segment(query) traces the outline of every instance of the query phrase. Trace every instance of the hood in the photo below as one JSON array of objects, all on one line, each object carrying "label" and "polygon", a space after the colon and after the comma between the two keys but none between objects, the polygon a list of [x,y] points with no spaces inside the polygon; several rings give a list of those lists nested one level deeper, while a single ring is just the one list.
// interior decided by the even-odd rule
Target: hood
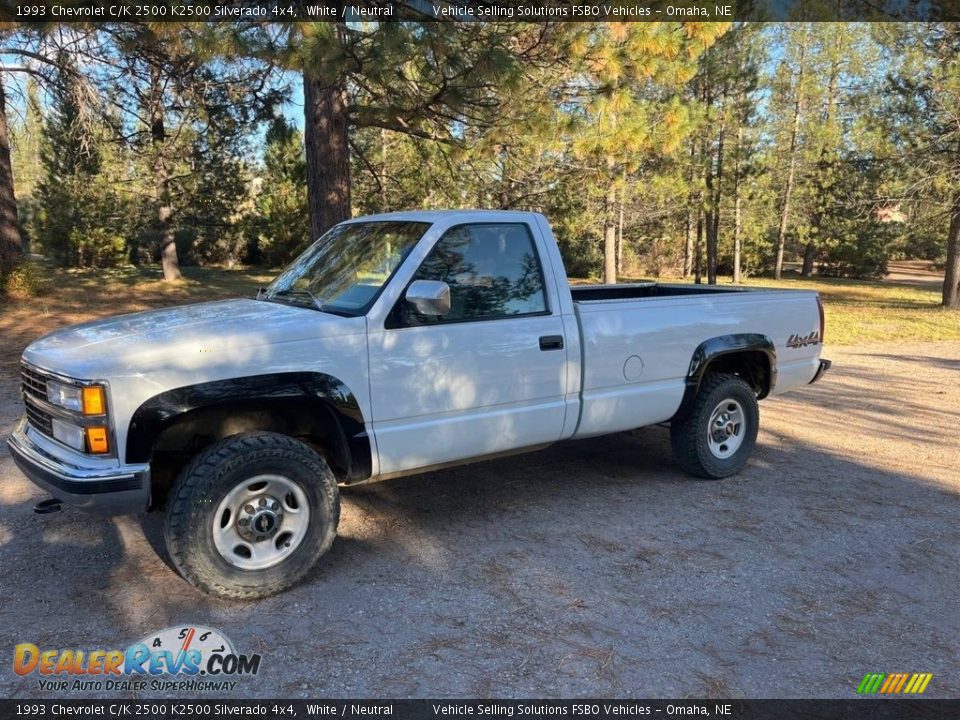
[{"label": "hood", "polygon": [[365,318],[346,318],[305,308],[249,299],[236,299],[202,303],[116,316],[64,328],[44,336],[27,347],[23,359],[38,367],[79,379],[106,378],[114,371],[134,368],[140,372],[172,365],[195,368],[200,364],[232,363],[273,356],[267,347],[279,344],[363,332]]}]

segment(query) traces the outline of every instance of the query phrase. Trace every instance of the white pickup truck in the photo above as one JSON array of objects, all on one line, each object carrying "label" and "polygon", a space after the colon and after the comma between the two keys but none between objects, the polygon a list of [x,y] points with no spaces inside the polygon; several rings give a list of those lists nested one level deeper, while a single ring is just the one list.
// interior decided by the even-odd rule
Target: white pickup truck
[{"label": "white pickup truck", "polygon": [[830,365],[820,358],[824,316],[817,293],[649,283],[570,287],[547,219],[535,213],[491,211],[421,211],[356,218],[332,228],[253,299],[226,300],[114,317],[55,331],[29,345],[22,357],[22,388],[26,414],[8,441],[12,456],[28,478],[54,495],[37,509],[55,511],[63,503],[121,513],[166,507],[165,538],[172,560],[186,579],[206,592],[234,598],[254,598],[280,591],[301,579],[334,542],[339,515],[338,486],[370,482],[668,421],[676,460],[689,474],[718,479],[740,471],[753,451],[758,429],[758,399],[817,381]]}]

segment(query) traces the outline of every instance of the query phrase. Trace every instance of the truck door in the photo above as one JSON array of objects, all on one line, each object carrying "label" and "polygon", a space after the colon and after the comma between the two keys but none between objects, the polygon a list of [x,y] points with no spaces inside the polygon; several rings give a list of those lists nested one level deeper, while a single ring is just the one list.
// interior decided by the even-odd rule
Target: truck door
[{"label": "truck door", "polygon": [[382,475],[553,442],[560,438],[565,420],[566,356],[562,319],[557,309],[548,306],[544,274],[530,228],[525,222],[508,223],[471,223],[452,227],[442,235],[411,280],[443,281],[450,287],[450,311],[444,315],[422,315],[401,295],[380,331],[370,327],[369,342],[372,419]]}]

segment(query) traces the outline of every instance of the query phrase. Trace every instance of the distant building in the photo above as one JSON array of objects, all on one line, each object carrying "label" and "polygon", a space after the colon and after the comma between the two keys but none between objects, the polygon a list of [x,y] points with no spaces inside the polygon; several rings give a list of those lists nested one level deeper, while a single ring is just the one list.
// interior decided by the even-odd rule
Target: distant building
[{"label": "distant building", "polygon": [[906,214],[902,211],[899,203],[895,204],[889,204],[878,207],[875,211],[875,221],[882,223],[904,223],[908,220]]}]

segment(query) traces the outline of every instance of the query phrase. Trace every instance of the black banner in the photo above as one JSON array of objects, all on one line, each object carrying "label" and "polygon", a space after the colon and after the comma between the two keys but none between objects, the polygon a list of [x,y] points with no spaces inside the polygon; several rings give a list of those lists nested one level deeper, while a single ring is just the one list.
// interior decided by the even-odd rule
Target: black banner
[{"label": "black banner", "polygon": [[650,0],[228,0],[5,0],[0,6],[0,20],[26,22],[100,22],[133,21],[166,22],[263,22],[267,21],[376,22],[406,21],[449,22],[519,21],[523,22],[588,21],[864,21],[872,22],[923,21],[960,21],[960,0],[841,0],[837,2],[821,2],[817,0]]},{"label": "black banner", "polygon": [[960,717],[960,700],[916,699],[790,700],[716,700],[694,699],[660,700],[328,700],[226,700],[205,699],[185,700],[42,700],[28,701],[0,700],[0,720],[64,718],[190,718],[197,720],[230,717],[239,717],[260,720],[320,718],[348,719],[389,718],[401,720],[447,720],[521,718],[544,720],[551,718],[602,720],[634,720],[650,718],[705,718],[745,720],[929,720]]}]

